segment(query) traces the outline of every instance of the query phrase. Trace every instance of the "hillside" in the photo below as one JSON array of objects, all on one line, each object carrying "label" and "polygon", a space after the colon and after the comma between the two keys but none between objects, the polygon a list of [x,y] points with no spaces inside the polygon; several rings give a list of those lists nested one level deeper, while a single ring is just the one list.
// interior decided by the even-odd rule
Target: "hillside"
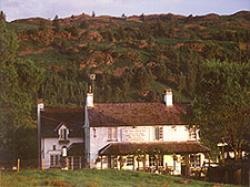
[{"label": "hillside", "polygon": [[[16,173],[0,173],[0,186],[3,187],[19,187],[38,186],[71,187],[183,187],[199,187],[203,186],[210,187],[228,187],[234,185],[222,185],[182,178],[180,177],[167,176],[138,172],[125,171],[111,170],[96,170],[84,169],[86,170],[70,171],[66,172],[58,170],[40,171],[36,171],[32,170],[22,171],[20,174]],[[12,179],[15,178],[15,180]]]},{"label": "hillside", "polygon": [[19,44],[18,56],[24,59],[29,59],[35,62],[37,66],[44,69],[43,82],[38,95],[46,100],[49,105],[70,104],[81,105],[84,98],[89,73],[97,73],[95,101],[100,102],[151,101],[159,100],[163,91],[167,86],[175,90],[175,101],[185,102],[190,100],[194,92],[196,81],[199,77],[199,63],[205,60],[216,60],[240,63],[249,62],[250,56],[250,12],[242,11],[231,15],[223,16],[212,14],[201,16],[183,16],[170,14],[152,15],[144,15],[118,18],[109,16],[94,17],[84,14],[61,19],[48,20],[40,18],[33,18],[15,21],[8,23],[8,27],[12,29],[17,33]]}]

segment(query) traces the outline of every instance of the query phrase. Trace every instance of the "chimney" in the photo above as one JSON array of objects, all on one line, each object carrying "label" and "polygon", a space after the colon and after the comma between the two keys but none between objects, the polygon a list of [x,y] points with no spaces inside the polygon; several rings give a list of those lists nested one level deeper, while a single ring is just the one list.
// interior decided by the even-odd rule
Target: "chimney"
[{"label": "chimney", "polygon": [[94,100],[93,89],[94,81],[96,77],[96,75],[94,74],[90,74],[89,78],[90,80],[90,82],[88,86],[88,90],[86,100],[86,106],[89,107],[94,107]]},{"label": "chimney", "polygon": [[164,97],[164,103],[165,103],[167,107],[169,107],[173,106],[173,97],[172,90],[170,89],[166,89]]},{"label": "chimney", "polygon": [[88,89],[86,100],[86,106],[89,107],[94,107],[94,96],[92,90],[92,85],[90,85],[89,84]]},{"label": "chimney", "polygon": [[38,168],[40,169],[42,168],[41,155],[41,111],[45,110],[44,109],[44,104],[42,99],[38,99],[37,102],[37,127],[38,133],[37,131],[38,135],[37,137],[38,143]]}]

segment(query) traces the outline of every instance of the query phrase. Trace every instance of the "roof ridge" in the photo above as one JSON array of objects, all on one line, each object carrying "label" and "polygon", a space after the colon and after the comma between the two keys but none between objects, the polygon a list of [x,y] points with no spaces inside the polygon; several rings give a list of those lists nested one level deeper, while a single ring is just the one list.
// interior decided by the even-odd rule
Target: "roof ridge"
[{"label": "roof ridge", "polygon": [[114,103],[116,102],[112,103],[94,103],[95,105],[108,104],[115,104],[113,105],[118,104],[165,104],[162,102],[120,102]]}]

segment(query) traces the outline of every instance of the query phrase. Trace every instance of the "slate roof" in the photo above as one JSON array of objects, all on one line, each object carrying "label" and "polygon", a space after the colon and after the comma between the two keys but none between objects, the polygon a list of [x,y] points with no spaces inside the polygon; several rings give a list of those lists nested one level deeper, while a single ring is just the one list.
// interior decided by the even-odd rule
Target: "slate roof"
[{"label": "slate roof", "polygon": [[46,138],[54,137],[58,137],[58,134],[57,129],[58,129],[60,125],[64,124],[69,130],[69,137],[83,137],[83,131],[82,127],[84,123],[84,109],[82,108],[57,108],[45,107],[45,111],[41,111],[41,137],[48,137]]},{"label": "slate roof", "polygon": [[[108,104],[104,103],[94,104],[94,107],[88,108],[88,113],[90,125],[92,127],[126,126],[167,125],[176,125],[185,124],[185,122],[181,119],[183,114],[186,112],[187,105],[175,104],[171,107],[167,107],[162,103],[112,103]],[[84,124],[84,108],[57,108],[45,107],[45,111],[41,111],[41,137],[58,137],[57,130],[59,126],[63,124],[67,126],[70,130],[69,137],[82,137],[83,133],[82,127]]]},{"label": "slate roof", "polygon": [[199,152],[205,153],[209,152],[209,148],[206,147],[197,142],[193,141],[187,141],[185,142],[163,142],[143,143],[111,143],[99,150],[99,155],[126,155],[135,154],[139,152],[143,153],[152,154],[159,153],[166,154],[170,154],[177,153],[175,154],[194,153],[201,153]]},{"label": "slate roof", "polygon": [[84,144],[82,143],[74,143],[70,145],[68,149],[68,156],[82,156],[84,153]]},{"label": "slate roof", "polygon": [[187,105],[174,104],[173,106],[169,107],[162,103],[119,103],[115,104],[94,104],[94,107],[88,109],[88,114],[89,118],[90,126],[96,127],[109,126],[130,126],[159,125],[163,125],[172,124],[176,125],[185,124],[185,122],[181,119],[183,114],[186,112]]}]

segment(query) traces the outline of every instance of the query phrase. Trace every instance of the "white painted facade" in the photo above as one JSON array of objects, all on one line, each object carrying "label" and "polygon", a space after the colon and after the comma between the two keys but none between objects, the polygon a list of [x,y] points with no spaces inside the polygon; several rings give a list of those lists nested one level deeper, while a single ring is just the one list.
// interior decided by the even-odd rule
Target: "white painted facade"
[{"label": "white painted facade", "polygon": [[[198,130],[194,127],[190,128],[186,125],[165,125],[137,126],[132,124],[129,126],[111,126],[105,125],[105,127],[93,127],[89,121],[88,109],[95,107],[94,102],[93,93],[88,93],[86,100],[85,115],[84,113],[85,119],[83,129],[84,133],[84,137],[70,138],[70,131],[65,125],[61,124],[57,130],[58,134],[58,137],[50,138],[41,138],[41,164],[43,169],[51,168],[51,155],[57,155],[61,156],[63,148],[67,147],[68,148],[74,143],[84,143],[84,152],[82,156],[84,157],[86,164],[85,166],[92,168],[108,168],[109,166],[108,156],[103,156],[101,162],[98,154],[100,150],[111,143],[141,143],[164,142],[180,142],[195,141],[199,142],[199,135]],[[168,167],[172,168],[172,174],[179,175],[181,174],[181,165],[182,155],[163,155],[163,162],[162,167]],[[120,157],[125,160],[124,161],[123,169],[128,169],[132,170],[138,167],[143,167],[143,162],[138,163],[136,155],[129,155]],[[172,107],[173,103],[172,101],[173,97],[171,91],[167,91],[164,100],[167,107]],[[201,164],[205,158],[204,154],[200,153],[193,156],[199,156]],[[146,155],[145,165],[150,166],[149,155]],[[115,167],[119,168],[120,161],[115,163],[117,164]],[[61,139],[69,141],[62,144]],[[161,134],[156,135],[160,128]],[[189,159],[192,155],[188,155]],[[131,165],[131,157],[133,160]]]},{"label": "white painted facade", "polygon": [[[155,136],[155,128],[159,126],[130,126],[122,127],[124,126],[116,127],[90,127],[90,144],[89,148],[90,152],[90,168],[101,168],[101,164],[98,160],[98,151],[102,148],[111,143],[141,143],[146,142],[144,143],[157,142],[171,142],[175,141],[179,142],[194,141],[199,141],[198,131],[195,131],[196,137],[190,136],[190,129],[185,125],[175,125],[177,126],[169,125],[161,126],[163,129],[163,136],[161,140],[157,140]],[[174,168],[173,173],[177,175],[181,174],[181,155],[176,155],[178,160],[174,160],[172,155],[164,155],[163,162],[163,166],[168,166]],[[114,138],[110,139],[109,136],[109,132],[108,132],[110,128],[117,129],[113,132],[117,132],[117,134]],[[131,166],[127,166],[125,161],[124,169],[134,169],[138,164],[134,156],[134,164]],[[105,162],[105,156],[102,164],[102,168],[108,168],[107,159]],[[146,165],[149,165],[149,159],[147,154]],[[201,163],[204,159],[204,155],[200,153],[201,157]],[[140,162],[140,167],[142,167],[142,162]],[[119,162],[117,167],[119,168]]]},{"label": "white painted facade", "polygon": [[[63,147],[65,147],[67,148],[74,143],[82,143],[83,141],[82,137],[75,138],[69,138],[70,134],[70,133],[67,127],[63,125],[57,130],[58,132],[58,137],[56,138],[41,138],[41,165],[42,169],[47,169],[53,167],[52,165],[51,167],[51,155],[58,155],[59,157],[62,155],[62,151]],[[60,131],[64,129],[65,129],[67,133],[67,135],[66,140],[69,142],[67,143],[60,143],[61,138]]]}]

